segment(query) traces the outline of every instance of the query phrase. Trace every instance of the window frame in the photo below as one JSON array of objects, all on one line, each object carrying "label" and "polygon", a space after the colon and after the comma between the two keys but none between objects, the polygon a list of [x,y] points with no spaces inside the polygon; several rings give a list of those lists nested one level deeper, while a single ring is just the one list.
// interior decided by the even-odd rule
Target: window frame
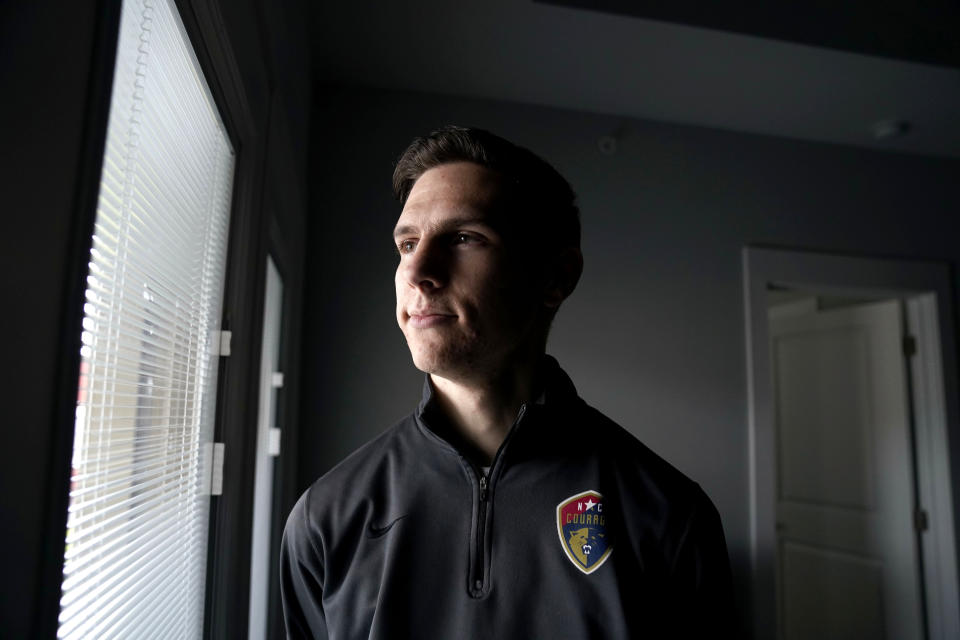
[{"label": "window frame", "polygon": [[232,331],[231,356],[220,359],[214,440],[225,444],[223,475],[223,495],[211,497],[208,536],[208,561],[203,638],[212,639],[245,637],[248,623],[250,527],[254,481],[252,472],[256,443],[257,395],[265,279],[261,277],[261,263],[265,261],[267,249],[265,239],[270,220],[262,207],[266,148],[243,77],[218,3],[204,0],[174,0],[237,155],[221,329]]}]

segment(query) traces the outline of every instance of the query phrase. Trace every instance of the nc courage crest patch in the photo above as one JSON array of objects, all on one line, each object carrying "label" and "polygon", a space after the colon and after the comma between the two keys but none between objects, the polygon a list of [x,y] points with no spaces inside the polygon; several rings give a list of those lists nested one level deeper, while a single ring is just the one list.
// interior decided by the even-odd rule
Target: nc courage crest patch
[{"label": "nc courage crest patch", "polygon": [[600,493],[590,490],[572,496],[561,502],[557,507],[557,524],[561,545],[568,559],[585,574],[589,574],[598,569],[610,555],[612,550],[608,534],[603,498]]}]

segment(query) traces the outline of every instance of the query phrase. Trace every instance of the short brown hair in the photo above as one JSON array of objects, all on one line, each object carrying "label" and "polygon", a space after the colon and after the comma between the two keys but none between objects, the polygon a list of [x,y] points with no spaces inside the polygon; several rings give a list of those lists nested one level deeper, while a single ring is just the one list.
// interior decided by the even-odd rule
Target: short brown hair
[{"label": "short brown hair", "polygon": [[399,157],[393,176],[393,191],[399,202],[405,203],[415,182],[429,169],[445,164],[457,162],[472,162],[501,174],[510,189],[509,202],[519,215],[522,227],[556,248],[580,247],[580,229],[579,212],[571,186],[551,165],[532,152],[483,129],[447,125],[414,140]]}]

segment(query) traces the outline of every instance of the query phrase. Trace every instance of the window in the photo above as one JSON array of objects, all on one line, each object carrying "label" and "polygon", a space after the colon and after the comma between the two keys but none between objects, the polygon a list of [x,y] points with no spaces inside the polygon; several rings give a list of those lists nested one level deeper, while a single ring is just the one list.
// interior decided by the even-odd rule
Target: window
[{"label": "window", "polygon": [[213,430],[216,396],[220,323],[234,163],[233,151],[173,0],[124,0],[85,303],[70,496],[58,637],[66,638],[155,637],[197,638],[202,634]]}]

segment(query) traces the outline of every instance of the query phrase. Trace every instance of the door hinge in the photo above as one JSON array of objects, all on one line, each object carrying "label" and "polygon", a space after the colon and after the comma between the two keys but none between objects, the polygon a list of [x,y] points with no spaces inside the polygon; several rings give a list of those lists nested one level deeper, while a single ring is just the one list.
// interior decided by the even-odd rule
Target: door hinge
[{"label": "door hinge", "polygon": [[211,476],[210,495],[215,496],[220,496],[223,492],[223,468],[225,452],[225,443],[215,442],[213,444],[211,467]]},{"label": "door hinge", "polygon": [[274,427],[269,429],[268,434],[268,455],[273,456],[279,456],[281,444],[281,429]]},{"label": "door hinge", "polygon": [[917,351],[917,345],[915,337],[911,335],[905,335],[903,338],[903,351],[905,356],[909,358],[915,355]]},{"label": "door hinge", "polygon": [[229,330],[212,331],[210,343],[213,356],[228,357],[231,355],[231,348],[232,332]]},{"label": "door hinge", "polygon": [[273,372],[271,379],[271,384],[273,388],[282,388],[284,385],[284,374],[281,372]]},{"label": "door hinge", "polygon": [[927,531],[929,528],[929,519],[926,510],[921,508],[917,508],[914,513],[915,527],[917,531],[921,533]]}]

